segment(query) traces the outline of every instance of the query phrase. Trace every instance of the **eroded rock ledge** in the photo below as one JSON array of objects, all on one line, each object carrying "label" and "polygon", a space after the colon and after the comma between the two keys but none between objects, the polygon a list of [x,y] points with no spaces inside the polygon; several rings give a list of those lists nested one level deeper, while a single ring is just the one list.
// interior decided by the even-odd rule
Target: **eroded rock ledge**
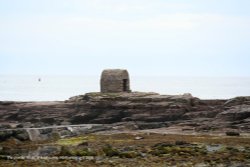
[{"label": "eroded rock ledge", "polygon": [[131,123],[136,124],[140,128],[156,128],[164,126],[170,126],[174,124],[192,126],[198,131],[203,130],[211,130],[225,128],[230,128],[240,130],[246,132],[250,132],[250,97],[238,97],[227,100],[202,100],[189,94],[179,95],[160,95],[156,93],[150,93],[134,92],[132,93],[108,93],[104,94],[100,93],[86,93],[88,94],[73,97],[66,101],[44,102],[0,102],[0,121],[2,129],[11,128],[20,128],[41,127],[55,125],[88,124],[98,124]]}]

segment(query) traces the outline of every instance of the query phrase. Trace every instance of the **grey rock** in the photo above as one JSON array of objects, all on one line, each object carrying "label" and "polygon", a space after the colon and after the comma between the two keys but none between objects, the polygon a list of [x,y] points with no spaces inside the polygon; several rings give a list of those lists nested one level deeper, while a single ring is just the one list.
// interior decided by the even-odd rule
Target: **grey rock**
[{"label": "grey rock", "polygon": [[11,137],[13,135],[13,131],[9,130],[1,130],[0,133],[0,141],[4,141]]},{"label": "grey rock", "polygon": [[240,136],[240,133],[239,132],[231,131],[227,131],[226,134],[228,136]]},{"label": "grey rock", "polygon": [[136,136],[135,139],[136,140],[140,140],[144,138],[140,136]]},{"label": "grey rock", "polygon": [[[194,125],[198,129],[207,129],[201,127],[211,127],[226,128],[231,127],[235,128],[242,127],[242,129],[247,132],[250,130],[250,124],[248,120],[250,116],[250,97],[239,97],[227,100],[201,100],[189,94],[179,95],[160,95],[156,93],[148,92],[150,93],[137,92],[125,93],[90,93],[73,97],[66,101],[48,102],[22,102],[0,103],[0,123],[4,123],[11,124],[11,123],[20,124],[19,128],[42,127],[56,125],[60,125],[66,122],[68,124],[111,124],[130,121],[139,122],[138,127],[139,129],[164,127],[163,123],[172,124]],[[5,127],[0,127],[2,129],[8,129]],[[26,122],[31,122],[28,126]]]},{"label": "grey rock", "polygon": [[14,132],[14,137],[19,140],[24,141],[29,140],[29,135],[26,130],[18,130]]},{"label": "grey rock", "polygon": [[217,117],[218,118],[229,121],[233,121],[246,119],[250,117],[250,105],[239,105],[235,106],[232,106],[231,108],[224,111],[218,114]]}]

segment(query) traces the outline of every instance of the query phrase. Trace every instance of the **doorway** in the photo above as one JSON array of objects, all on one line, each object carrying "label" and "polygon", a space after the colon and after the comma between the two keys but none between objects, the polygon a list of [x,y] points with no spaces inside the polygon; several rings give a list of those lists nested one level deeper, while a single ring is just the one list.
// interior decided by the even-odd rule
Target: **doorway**
[{"label": "doorway", "polygon": [[124,92],[128,91],[127,88],[127,84],[128,80],[127,79],[123,79],[123,90]]}]

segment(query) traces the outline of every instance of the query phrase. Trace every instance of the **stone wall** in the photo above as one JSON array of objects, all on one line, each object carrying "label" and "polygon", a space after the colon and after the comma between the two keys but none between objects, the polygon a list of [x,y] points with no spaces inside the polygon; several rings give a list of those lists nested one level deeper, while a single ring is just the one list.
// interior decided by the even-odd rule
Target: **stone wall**
[{"label": "stone wall", "polygon": [[[111,93],[126,92],[130,92],[130,84],[129,75],[127,71],[128,70],[118,69],[111,69],[109,70],[105,70],[102,72],[100,84],[101,84],[101,92],[104,93]],[[125,84],[124,86],[124,81],[126,81]],[[125,89],[124,91],[124,87],[125,85]]]}]

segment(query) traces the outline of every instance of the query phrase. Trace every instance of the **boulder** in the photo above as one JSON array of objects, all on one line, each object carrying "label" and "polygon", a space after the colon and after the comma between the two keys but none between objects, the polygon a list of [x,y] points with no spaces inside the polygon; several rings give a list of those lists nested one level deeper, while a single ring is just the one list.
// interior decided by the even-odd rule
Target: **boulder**
[{"label": "boulder", "polygon": [[240,136],[240,133],[239,132],[231,131],[227,131],[226,134],[228,136]]},{"label": "boulder", "polygon": [[226,107],[229,107],[239,105],[244,105],[242,104],[249,105],[250,105],[250,96],[245,96],[243,97],[242,95],[241,97],[237,97],[230,99],[224,103],[225,108]]},{"label": "boulder", "polygon": [[230,107],[230,109],[224,111],[218,114],[217,117],[219,119],[230,121],[233,121],[242,120],[246,119],[250,117],[250,105],[238,105],[236,106]]},{"label": "boulder", "polygon": [[13,136],[13,131],[9,130],[1,130],[0,133],[0,141],[4,141],[8,139],[12,136]]},{"label": "boulder", "polygon": [[16,130],[15,132],[14,130],[14,135],[13,136],[17,139],[23,141],[29,140],[29,135],[26,130]]}]

